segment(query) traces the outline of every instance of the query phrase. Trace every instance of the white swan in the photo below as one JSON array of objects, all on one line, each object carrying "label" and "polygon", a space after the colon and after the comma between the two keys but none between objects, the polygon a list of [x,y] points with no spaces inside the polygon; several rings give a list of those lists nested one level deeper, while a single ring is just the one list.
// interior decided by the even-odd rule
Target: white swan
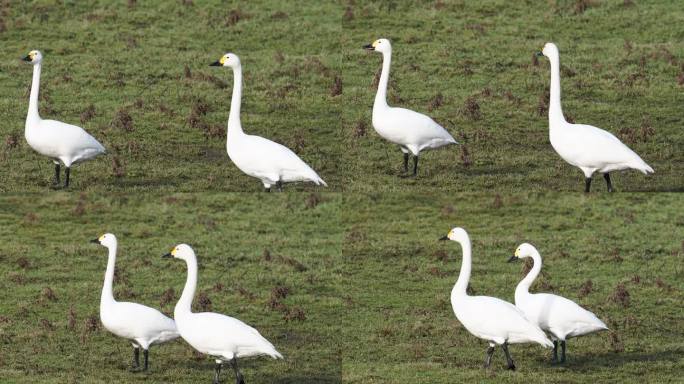
[{"label": "white swan", "polygon": [[523,243],[516,249],[515,254],[508,261],[510,262],[529,257],[534,261],[533,267],[527,275],[517,286],[515,292],[515,304],[524,313],[527,318],[552,336],[554,346],[553,361],[558,362],[557,350],[559,341],[562,348],[561,363],[565,362],[566,354],[566,339],[608,329],[605,323],[592,313],[584,309],[572,301],[560,296],[545,293],[529,294],[529,288],[541,271],[542,259],[535,247],[528,243]]},{"label": "white swan", "polygon": [[604,174],[609,193],[613,191],[609,173],[630,168],[638,170],[645,174],[654,173],[653,169],[634,152],[612,134],[599,128],[589,125],[568,123],[564,117],[561,106],[560,66],[558,48],[552,43],[547,43],[544,47],[542,52],[537,52],[538,56],[544,55],[549,59],[551,68],[550,98],[549,111],[549,133],[550,141],[554,149],[566,162],[581,169],[585,176],[585,192],[589,192],[592,174],[597,171]]},{"label": "white swan", "polygon": [[139,352],[142,347],[144,355],[144,370],[148,370],[148,350],[151,345],[159,344],[178,338],[179,334],[174,321],[157,310],[140,304],[128,302],[117,302],[113,296],[113,283],[117,249],[117,238],[112,234],[108,233],[90,241],[108,247],[109,254],[104,283],[101,295],[100,310],[101,322],[108,331],[120,337],[131,340],[134,350],[133,369],[139,368]]},{"label": "white swan", "polygon": [[218,383],[222,361],[231,361],[236,377],[236,383],[244,384],[244,379],[238,368],[238,358],[265,355],[275,358],[283,358],[271,343],[267,340],[255,329],[235,318],[212,312],[192,313],[191,307],[197,284],[197,263],[196,256],[192,248],[185,244],[179,244],[162,257],[174,257],[185,261],[188,270],[186,283],[181,296],[174,310],[174,315],[181,337],[198,351],[213,357],[216,362],[214,383]]},{"label": "white swan", "polygon": [[365,45],[363,49],[383,53],[383,65],[377,92],[373,106],[372,117],[372,124],[377,133],[385,139],[399,146],[404,155],[404,172],[408,174],[408,165],[409,153],[413,155],[414,162],[413,171],[413,176],[417,175],[418,158],[421,151],[428,149],[434,149],[451,144],[457,144],[456,140],[442,127],[429,117],[423,114],[403,108],[391,107],[387,104],[386,96],[388,83],[392,48],[389,40],[383,38],[377,40],[371,44]]},{"label": "white swan", "polygon": [[65,166],[65,187],[69,186],[70,167],[74,164],[91,159],[105,152],[105,148],[93,137],[80,127],[53,120],[43,120],[39,115],[38,104],[41,68],[43,57],[40,51],[32,50],[23,60],[33,64],[33,79],[30,94],[29,107],[25,127],[25,138],[30,147],[42,155],[49,157],[55,163],[55,184],[60,184],[60,160]]},{"label": "white swan", "polygon": [[451,302],[453,310],[457,318],[470,333],[489,342],[485,364],[485,368],[489,366],[496,344],[501,345],[506,356],[509,369],[515,370],[515,366],[508,350],[508,344],[535,342],[547,347],[553,347],[552,343],[538,326],[530,322],[520,310],[513,305],[497,298],[485,296],[469,296],[466,291],[469,282],[471,269],[471,244],[469,236],[465,230],[457,227],[452,229],[447,235],[439,239],[456,241],[461,245],[463,252],[462,264],[458,279],[451,292]]},{"label": "white swan", "polygon": [[242,129],[240,119],[241,96],[242,90],[242,72],[240,59],[236,54],[227,53],[210,66],[217,66],[232,67],[234,74],[234,83],[227,129],[227,152],[229,157],[238,168],[247,175],[260,179],[268,192],[273,184],[281,191],[283,183],[306,181],[312,182],[317,185],[328,186],[317,173],[296,155],[293,151],[282,145],[259,136],[245,134]]}]

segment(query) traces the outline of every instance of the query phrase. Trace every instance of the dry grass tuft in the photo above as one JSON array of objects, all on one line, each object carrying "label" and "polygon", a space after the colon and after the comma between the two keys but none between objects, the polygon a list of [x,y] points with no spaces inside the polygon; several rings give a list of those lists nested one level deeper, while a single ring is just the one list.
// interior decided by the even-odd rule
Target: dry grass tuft
[{"label": "dry grass tuft", "polygon": [[465,144],[460,144],[461,151],[460,155],[461,163],[466,169],[472,165],[472,160],[468,149],[466,145]]},{"label": "dry grass tuft", "polygon": [[91,103],[92,104],[88,105],[80,115],[80,121],[83,125],[84,124],[92,119],[96,115],[96,111],[95,106]]},{"label": "dry grass tuft", "polygon": [[5,146],[6,150],[10,150],[14,149],[18,147],[20,142],[19,135],[15,132],[11,132],[13,133],[8,134],[5,139]]},{"label": "dry grass tuft", "polygon": [[592,280],[588,279],[580,286],[580,291],[579,289],[578,297],[583,298],[590,294],[593,290],[593,284]]},{"label": "dry grass tuft", "polygon": [[469,118],[473,120],[477,120],[481,119],[481,115],[480,106],[475,96],[470,96],[465,101],[463,109],[463,113]]},{"label": "dry grass tuft", "polygon": [[310,194],[309,194],[305,202],[305,205],[307,209],[312,209],[314,208],[322,202],[322,198],[320,194],[318,193],[312,193]]},{"label": "dry grass tuft", "polygon": [[134,129],[133,123],[133,119],[126,109],[122,108],[117,111],[114,119],[111,124],[115,128],[121,129],[126,132],[132,132]]},{"label": "dry grass tuft", "polygon": [[360,138],[365,136],[367,132],[367,124],[365,119],[358,120],[354,128],[353,135],[354,138]]},{"label": "dry grass tuft", "polygon": [[432,112],[434,110],[442,106],[444,102],[444,98],[441,92],[435,95],[430,101],[429,105],[428,106],[428,111]]},{"label": "dry grass tuft", "polygon": [[340,76],[339,75],[335,75],[332,86],[331,85],[330,91],[330,95],[334,97],[342,94],[343,87],[342,86],[342,80]]},{"label": "dry grass tuft", "polygon": [[628,307],[630,303],[630,295],[626,288],[624,283],[619,283],[616,287],[614,291],[608,299],[613,302],[622,306],[623,307]]}]

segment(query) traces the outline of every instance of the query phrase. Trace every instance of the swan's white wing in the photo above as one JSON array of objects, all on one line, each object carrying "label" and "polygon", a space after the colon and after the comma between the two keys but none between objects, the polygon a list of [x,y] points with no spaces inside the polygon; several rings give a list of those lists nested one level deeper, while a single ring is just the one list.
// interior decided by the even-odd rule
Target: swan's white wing
[{"label": "swan's white wing", "polygon": [[644,173],[653,172],[652,168],[645,163],[638,155],[611,133],[602,129],[593,126],[581,124],[570,124],[562,128],[559,137],[561,141],[559,145],[563,147],[559,153],[567,161],[576,166],[596,169],[602,172],[631,168],[639,170]]},{"label": "swan's white wing", "polygon": [[246,173],[256,177],[265,178],[275,181],[279,179],[285,182],[302,181],[311,181],[318,185],[326,185],[326,183],[318,176],[316,172],[287,147],[259,136],[247,135],[241,139],[239,148],[231,149],[231,157],[238,167]]},{"label": "swan's white wing", "polygon": [[93,137],[80,127],[53,120],[42,120],[38,129],[35,134],[39,136],[30,141],[36,141],[41,149],[36,149],[41,153],[56,158],[69,157],[73,163],[89,159],[105,152],[105,148]]},{"label": "swan's white wing", "polygon": [[237,319],[217,313],[206,312],[190,314],[181,328],[183,332],[182,336],[194,347],[202,352],[215,356],[228,356],[232,354],[239,356],[251,356],[264,354],[274,357],[282,357],[275,349],[273,345],[267,340],[255,329]]},{"label": "swan's white wing", "polygon": [[547,347],[552,347],[553,345],[540,328],[529,321],[519,309],[512,304],[499,299],[487,296],[475,296],[462,299],[466,304],[463,308],[455,308],[456,315],[459,320],[472,334],[483,339],[501,343],[505,341],[512,343],[536,342]]},{"label": "swan's white wing", "polygon": [[157,341],[161,341],[160,337],[165,340],[169,340],[179,336],[174,321],[157,310],[137,303],[125,302],[115,302],[101,314],[104,326],[113,333],[121,337],[132,339],[144,339],[151,343]]},{"label": "swan's white wing", "polygon": [[607,328],[606,324],[591,312],[583,308],[574,302],[561,296],[550,294],[541,293],[539,294],[531,294],[526,304],[524,312],[530,315],[529,318],[537,319],[539,326],[543,329],[551,332],[558,337],[563,339],[566,337],[579,336],[585,334],[602,330]]},{"label": "swan's white wing", "polygon": [[434,148],[453,143],[457,141],[441,126],[428,116],[405,108],[399,108],[391,107],[379,109],[373,111],[373,124],[377,132],[386,139],[395,143],[406,146],[414,146],[418,151],[425,148]]}]

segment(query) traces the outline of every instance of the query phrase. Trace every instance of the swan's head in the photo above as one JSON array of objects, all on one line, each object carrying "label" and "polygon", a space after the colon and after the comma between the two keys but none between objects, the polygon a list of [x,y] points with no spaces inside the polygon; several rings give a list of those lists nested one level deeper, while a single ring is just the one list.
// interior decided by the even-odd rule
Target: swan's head
[{"label": "swan's head", "polygon": [[102,235],[99,238],[91,240],[92,243],[96,243],[104,246],[108,248],[115,246],[116,246],[117,242],[116,236],[110,233],[106,233]]},{"label": "swan's head", "polygon": [[362,47],[365,49],[371,51],[383,52],[387,52],[391,51],[391,45],[389,40],[384,38],[382,38],[375,41],[371,44],[369,44]]},{"label": "swan's head", "polygon": [[218,60],[209,65],[212,66],[234,67],[233,68],[240,66],[240,60],[238,56],[232,53],[226,53]]},{"label": "swan's head", "polygon": [[185,244],[179,244],[172,249],[169,253],[163,255],[162,257],[167,258],[171,258],[171,257],[187,261],[189,259],[193,259],[196,257],[194,251],[189,245]]},{"label": "swan's head", "polygon": [[23,58],[21,59],[24,61],[35,65],[41,62],[43,58],[43,56],[41,52],[37,50],[32,50]]},{"label": "swan's head", "polygon": [[537,56],[546,56],[547,58],[556,57],[560,54],[559,53],[557,46],[553,43],[551,42],[547,42],[549,43],[546,43],[542,51],[538,52],[537,51]]},{"label": "swan's head", "polygon": [[519,245],[516,250],[514,256],[510,257],[508,261],[509,262],[517,261],[517,260],[533,256],[533,254],[537,253],[537,252],[536,248],[532,245],[528,243],[524,243],[520,245]]},{"label": "swan's head", "polygon": [[445,236],[439,239],[440,240],[449,240],[456,241],[460,243],[467,241],[469,238],[467,233],[464,229],[459,227],[455,227]]}]

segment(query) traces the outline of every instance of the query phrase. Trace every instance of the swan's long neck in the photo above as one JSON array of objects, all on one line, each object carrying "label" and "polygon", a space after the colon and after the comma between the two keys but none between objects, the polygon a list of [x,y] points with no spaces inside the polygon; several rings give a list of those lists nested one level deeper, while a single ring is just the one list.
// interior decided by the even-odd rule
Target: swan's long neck
[{"label": "swan's long neck", "polygon": [[115,244],[107,249],[109,252],[108,257],[108,261],[106,270],[105,275],[104,283],[101,295],[101,307],[106,303],[110,303],[115,301],[113,294],[113,283],[115,268],[117,245]]},{"label": "swan's long neck", "polygon": [[561,105],[561,94],[560,71],[559,55],[557,54],[550,56],[549,58],[551,70],[550,95],[549,114],[549,119],[550,123],[555,122],[565,122]]},{"label": "swan's long neck", "polygon": [[387,49],[389,50],[383,52],[383,62],[381,74],[375,99],[374,103],[374,107],[387,107],[387,101],[386,101],[389,76],[391,60],[391,49]]},{"label": "swan's long neck", "polygon": [[469,281],[471,272],[471,244],[470,239],[467,239],[461,243],[463,253],[461,269],[457,280],[452,290],[452,297],[456,295],[465,296]]},{"label": "swan's long neck", "polygon": [[541,257],[538,251],[534,250],[532,254],[533,264],[532,268],[525,277],[517,286],[515,292],[515,297],[517,302],[521,296],[529,295],[529,289],[530,287],[538,276],[541,270],[542,266],[542,262]]},{"label": "swan's long neck", "polygon": [[197,263],[196,258],[189,258],[186,260],[187,268],[187,280],[181,296],[174,309],[174,317],[178,317],[179,315],[191,313],[191,307],[195,292],[197,283]]},{"label": "swan's long neck", "polygon": [[232,94],[230,111],[227,128],[227,143],[233,138],[243,135],[240,119],[241,98],[242,88],[242,74],[241,65],[237,65],[233,70],[234,74],[234,82]]},{"label": "swan's long neck", "polygon": [[30,94],[28,114],[27,115],[27,121],[36,121],[40,119],[38,108],[39,91],[40,85],[40,79],[42,63],[38,63],[33,66],[33,76]]}]

